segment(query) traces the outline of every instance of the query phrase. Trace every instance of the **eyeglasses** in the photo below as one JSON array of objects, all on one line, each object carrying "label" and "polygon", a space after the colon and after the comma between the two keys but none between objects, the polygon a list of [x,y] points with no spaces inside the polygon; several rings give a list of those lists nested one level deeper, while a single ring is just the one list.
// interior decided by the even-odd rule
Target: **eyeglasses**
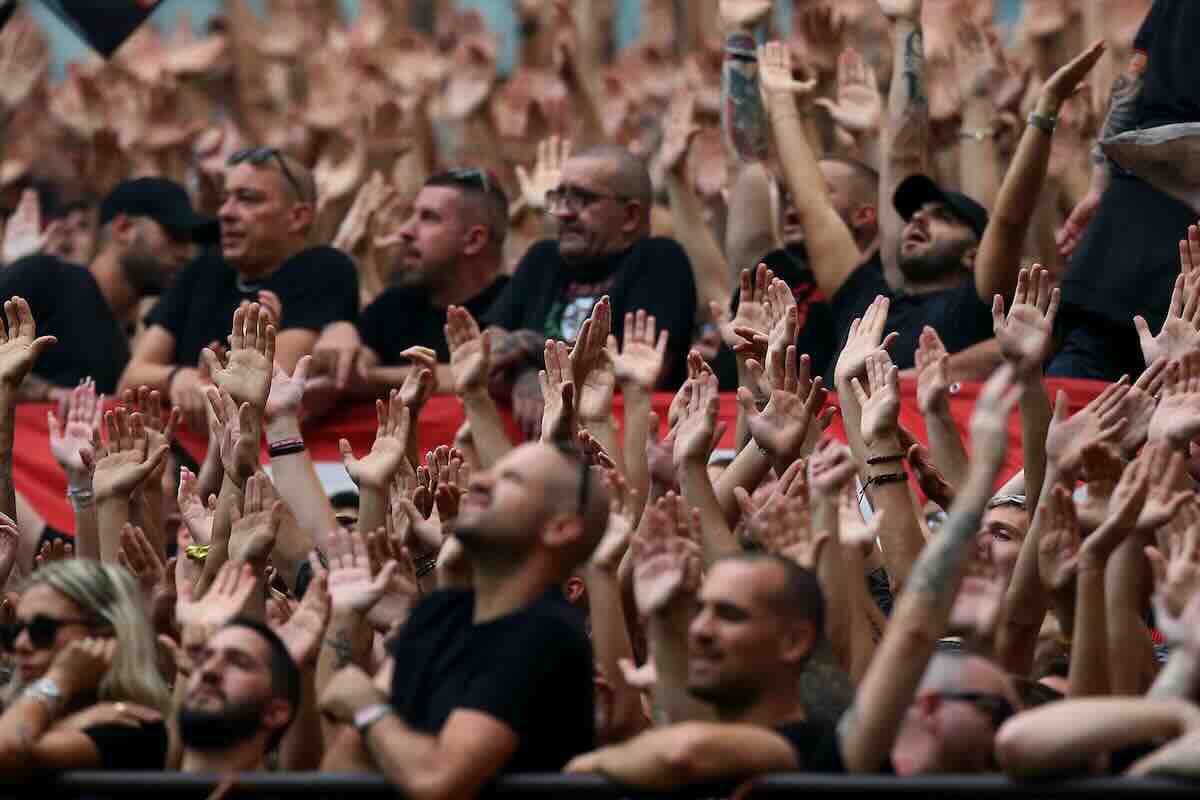
[{"label": "eyeglasses", "polygon": [[998,730],[1002,724],[1016,713],[1014,708],[1010,701],[1002,695],[993,693],[965,691],[961,692],[947,692],[938,693],[943,699],[970,703],[982,712],[990,716],[993,728]]},{"label": "eyeglasses", "polygon": [[27,630],[30,642],[35,650],[44,650],[50,648],[56,640],[58,632],[65,625],[80,625],[89,626],[91,622],[84,620],[60,619],[38,614],[27,622],[21,622],[0,624],[0,643],[6,651],[12,651],[22,631]]},{"label": "eyeglasses", "polygon": [[277,162],[285,178],[296,192],[298,197],[305,202],[312,202],[307,193],[303,188],[288,166],[279,149],[272,147],[258,147],[240,150],[231,155],[227,162],[227,166],[233,166],[243,163],[249,163],[254,166],[261,166],[273,158]]},{"label": "eyeglasses", "polygon": [[618,199],[623,199],[620,195],[595,192],[574,186],[560,186],[546,192],[547,209],[562,207],[569,211],[576,212],[602,199],[611,197]]}]

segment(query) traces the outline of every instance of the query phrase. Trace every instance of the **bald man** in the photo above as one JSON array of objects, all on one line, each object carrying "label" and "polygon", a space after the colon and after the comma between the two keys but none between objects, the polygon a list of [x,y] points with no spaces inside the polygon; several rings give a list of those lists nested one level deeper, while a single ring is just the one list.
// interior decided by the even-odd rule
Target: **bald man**
[{"label": "bald man", "polygon": [[261,301],[267,291],[280,300],[283,318],[277,321],[276,362],[290,372],[302,356],[311,353],[321,329],[335,321],[356,319],[358,300],[357,274],[352,259],[334,248],[309,244],[318,199],[313,176],[301,163],[273,148],[260,147],[237,152],[228,160],[222,204],[219,211],[220,251],[204,254],[186,268],[146,318],[146,329],[121,380],[121,388],[147,386],[168,392],[171,402],[183,409],[190,428],[204,430],[203,380],[198,368],[201,349],[214,342],[224,344],[232,314],[241,303]]},{"label": "bald man", "polygon": [[621,338],[624,313],[643,309],[656,317],[659,328],[670,331],[667,362],[660,380],[664,387],[675,387],[682,379],[695,319],[696,293],[690,263],[682,248],[673,240],[649,236],[653,189],[645,164],[621,147],[603,145],[583,152],[565,161],[559,186],[547,193],[547,210],[558,220],[558,239],[535,243],[522,259],[512,279],[483,321],[509,335],[493,337],[492,366],[514,382],[514,394],[540,397],[536,373],[546,337],[573,342],[598,299],[607,294],[612,301],[615,334]]}]

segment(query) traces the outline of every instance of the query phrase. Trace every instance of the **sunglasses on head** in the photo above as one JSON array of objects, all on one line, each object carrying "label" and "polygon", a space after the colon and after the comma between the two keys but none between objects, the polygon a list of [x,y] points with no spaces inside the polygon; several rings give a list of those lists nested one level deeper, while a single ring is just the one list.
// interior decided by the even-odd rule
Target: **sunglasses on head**
[{"label": "sunglasses on head", "polygon": [[959,692],[947,692],[940,692],[941,697],[947,700],[967,702],[973,705],[982,712],[990,717],[994,729],[998,730],[1001,725],[1016,713],[1015,709],[1007,698],[1000,694],[992,693],[967,691]]},{"label": "sunglasses on head", "polygon": [[443,173],[444,177],[457,182],[475,185],[486,193],[491,193],[493,184],[487,172],[477,168],[458,168],[449,170]]},{"label": "sunglasses on head", "polygon": [[50,648],[56,640],[60,628],[67,625],[81,625],[88,626],[92,623],[86,620],[58,619],[41,614],[33,616],[28,622],[20,622],[0,624],[0,643],[6,651],[12,651],[22,631],[27,631],[31,645],[37,650],[44,650]]},{"label": "sunglasses on head", "polygon": [[309,202],[310,200],[299,182],[289,168],[279,149],[272,147],[257,147],[240,150],[232,154],[227,161],[227,166],[235,166],[242,163],[249,163],[254,166],[259,167],[274,159],[278,164],[282,173],[302,201]]}]

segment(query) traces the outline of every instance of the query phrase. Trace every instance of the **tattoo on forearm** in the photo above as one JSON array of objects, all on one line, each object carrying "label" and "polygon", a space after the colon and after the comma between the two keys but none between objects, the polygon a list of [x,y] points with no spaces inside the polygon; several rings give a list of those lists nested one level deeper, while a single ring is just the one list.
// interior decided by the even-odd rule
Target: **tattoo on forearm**
[{"label": "tattoo on forearm", "polygon": [[927,106],[927,99],[924,87],[924,64],[923,35],[920,28],[916,28],[907,35],[904,44],[903,77],[907,88],[907,99],[910,104],[922,107]]},{"label": "tattoo on forearm", "polygon": [[929,541],[914,565],[906,584],[906,590],[930,595],[932,602],[939,604],[947,599],[946,595],[953,589],[955,575],[960,571],[968,556],[970,547],[978,532],[986,499],[982,497],[978,502],[962,503],[961,507],[952,509],[950,516],[937,536]]},{"label": "tattoo on forearm", "polygon": [[344,631],[339,630],[329,637],[325,638],[324,642],[326,646],[333,650],[335,657],[335,669],[341,669],[349,665],[353,662],[353,644],[349,635]]},{"label": "tattoo on forearm", "polygon": [[758,70],[753,37],[743,31],[728,36],[722,70],[721,101],[722,133],[727,147],[741,159],[747,161],[759,161],[766,157],[768,148],[768,130],[766,116],[758,86]]}]

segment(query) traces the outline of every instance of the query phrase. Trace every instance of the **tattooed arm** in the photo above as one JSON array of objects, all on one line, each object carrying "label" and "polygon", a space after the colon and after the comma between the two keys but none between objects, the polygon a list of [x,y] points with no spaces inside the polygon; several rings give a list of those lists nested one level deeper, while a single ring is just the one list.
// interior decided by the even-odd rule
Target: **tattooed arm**
[{"label": "tattooed arm", "polygon": [[921,0],[902,2],[882,0],[880,6],[892,21],[893,69],[884,128],[878,208],[881,256],[885,275],[893,287],[900,285],[901,279],[897,264],[899,242],[904,223],[894,208],[893,197],[898,185],[910,175],[927,173],[929,169],[929,123],[924,56],[923,34],[920,25]]},{"label": "tattooed arm", "polygon": [[875,773],[885,764],[905,716],[940,637],[944,634],[957,590],[995,480],[1004,459],[1007,444],[1006,419],[1017,398],[1012,388],[1013,371],[1006,365],[989,380],[981,394],[972,422],[973,457],[964,485],[951,508],[947,521],[937,536],[929,540],[914,566],[875,656],[859,686],[856,703],[843,716],[838,729],[841,753],[849,773]]},{"label": "tattooed arm", "polygon": [[762,161],[767,155],[769,136],[766,116],[758,86],[758,68],[755,39],[751,31],[739,30],[730,33],[725,42],[721,89],[721,124],[726,151],[740,161]]}]

